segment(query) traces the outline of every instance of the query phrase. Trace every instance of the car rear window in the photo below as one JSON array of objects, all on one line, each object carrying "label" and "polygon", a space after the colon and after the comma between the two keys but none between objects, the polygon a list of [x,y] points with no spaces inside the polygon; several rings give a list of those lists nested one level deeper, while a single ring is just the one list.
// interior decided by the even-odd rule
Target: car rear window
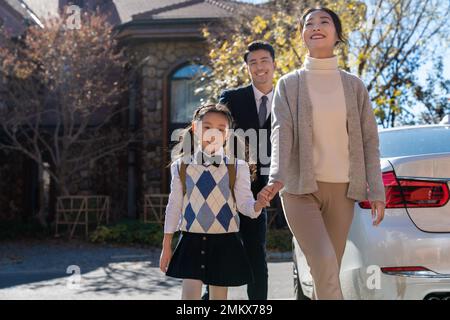
[{"label": "car rear window", "polygon": [[428,154],[450,152],[450,126],[441,126],[443,127],[415,128],[380,132],[380,157],[395,157]]}]

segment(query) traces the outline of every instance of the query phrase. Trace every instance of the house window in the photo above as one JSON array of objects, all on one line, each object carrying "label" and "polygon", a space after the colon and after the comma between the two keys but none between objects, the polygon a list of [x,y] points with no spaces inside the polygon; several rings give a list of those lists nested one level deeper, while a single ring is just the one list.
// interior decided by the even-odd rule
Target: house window
[{"label": "house window", "polygon": [[201,104],[207,101],[206,93],[202,89],[201,78],[205,73],[209,73],[210,69],[204,66],[195,64],[189,64],[191,65],[186,65],[175,71],[170,80],[170,121],[172,126],[178,127],[183,126],[191,121],[194,110]]},{"label": "house window", "polygon": [[85,1],[83,0],[71,0],[73,1],[69,1],[70,6],[71,5],[75,5],[81,8],[83,8],[85,4]]}]

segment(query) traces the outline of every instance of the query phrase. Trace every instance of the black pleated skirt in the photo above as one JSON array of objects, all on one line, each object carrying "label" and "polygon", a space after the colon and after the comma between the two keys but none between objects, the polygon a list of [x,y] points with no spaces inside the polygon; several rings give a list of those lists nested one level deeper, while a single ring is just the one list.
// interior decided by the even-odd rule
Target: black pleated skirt
[{"label": "black pleated skirt", "polygon": [[249,261],[239,235],[239,233],[208,234],[183,232],[177,245],[167,270],[166,275],[176,278],[201,280],[204,284],[224,287],[241,286],[253,282],[254,280]]}]

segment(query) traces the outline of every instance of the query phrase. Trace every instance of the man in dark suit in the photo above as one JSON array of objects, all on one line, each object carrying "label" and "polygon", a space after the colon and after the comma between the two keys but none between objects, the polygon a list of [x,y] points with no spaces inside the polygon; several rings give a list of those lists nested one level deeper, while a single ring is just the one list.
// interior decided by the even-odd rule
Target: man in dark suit
[{"label": "man in dark suit", "polygon": [[[254,196],[268,183],[268,170],[271,163],[261,163],[259,148],[264,147],[270,157],[270,147],[271,110],[273,91],[273,78],[275,67],[275,53],[273,47],[267,42],[258,41],[250,44],[244,55],[244,58],[251,81],[250,85],[235,89],[225,90],[219,98],[219,102],[228,106],[235,120],[235,129],[254,129],[257,133],[261,129],[266,129],[267,145],[262,146],[258,137],[257,148],[258,152],[257,163],[257,179],[251,183]],[[268,289],[268,271],[266,259],[266,242],[267,214],[264,208],[262,214],[255,220],[240,214],[240,231],[244,246],[250,261],[255,281],[247,285],[247,292],[250,300],[266,300]]]}]

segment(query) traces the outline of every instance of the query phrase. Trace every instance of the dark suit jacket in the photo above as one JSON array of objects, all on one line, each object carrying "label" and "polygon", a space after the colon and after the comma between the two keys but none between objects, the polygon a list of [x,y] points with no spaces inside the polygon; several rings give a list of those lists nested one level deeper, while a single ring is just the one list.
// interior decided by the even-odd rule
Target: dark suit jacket
[{"label": "dark suit jacket", "polygon": [[[255,129],[259,136],[258,129],[267,129],[268,134],[267,139],[267,145],[268,155],[270,155],[271,145],[270,141],[271,123],[271,118],[270,114],[264,126],[260,127],[256,103],[252,85],[242,87],[235,89],[225,90],[219,98],[219,102],[228,106],[231,112],[235,122],[235,128],[244,130]],[[257,163],[257,176],[256,180],[252,182],[252,189],[254,196],[267,184],[268,179],[268,175],[261,175],[261,164],[258,156]],[[270,106],[268,106],[268,110],[270,110]]]}]

